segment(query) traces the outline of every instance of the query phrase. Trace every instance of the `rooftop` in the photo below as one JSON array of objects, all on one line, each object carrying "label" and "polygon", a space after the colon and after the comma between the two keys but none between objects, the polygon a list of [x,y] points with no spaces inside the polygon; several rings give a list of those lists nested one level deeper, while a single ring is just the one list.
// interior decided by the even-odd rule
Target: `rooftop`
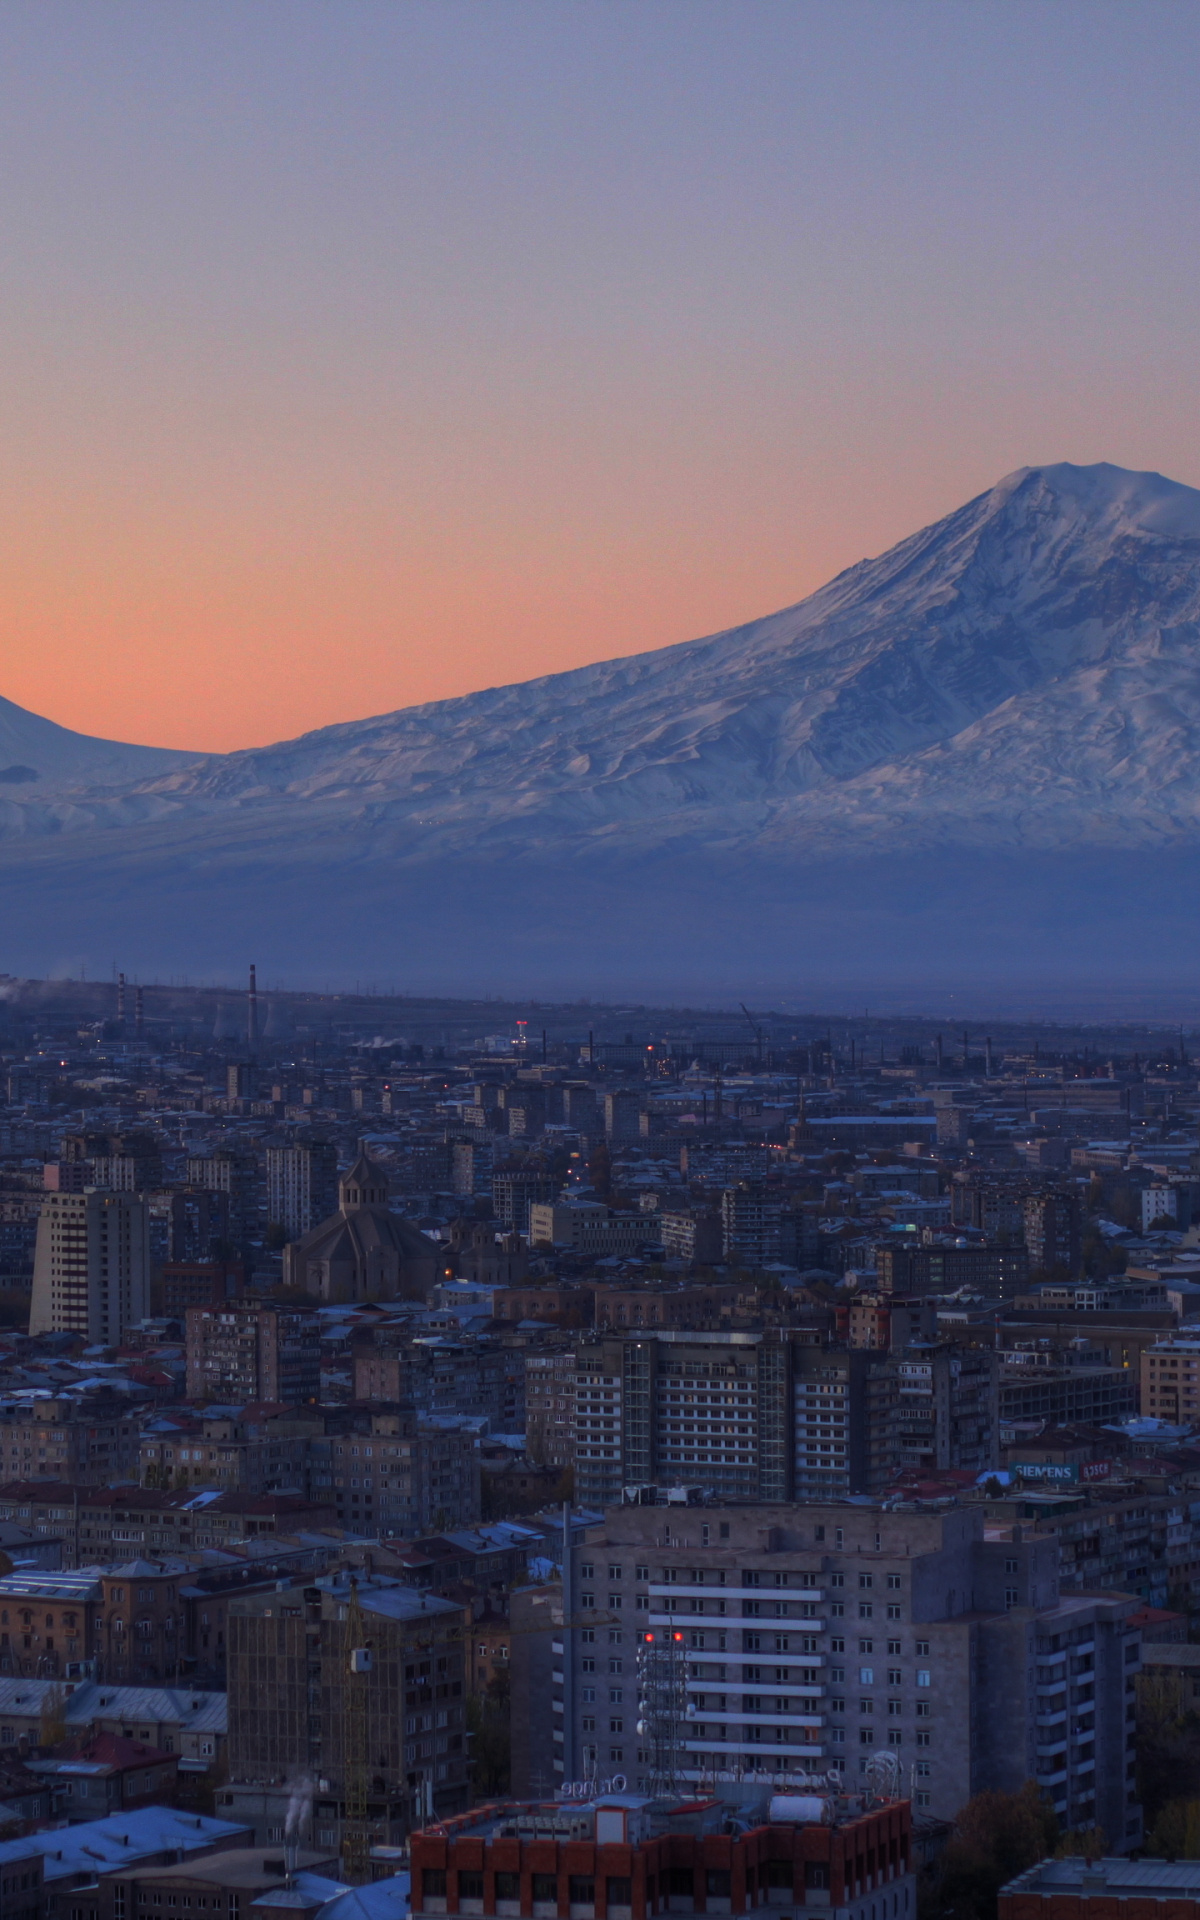
[{"label": "rooftop", "polygon": [[180,1812],[176,1809],[156,1806],[120,1813],[101,1820],[35,1833],[0,1845],[0,1866],[42,1856],[44,1880],[49,1884],[84,1874],[92,1881],[100,1873],[134,1865],[151,1855],[172,1850],[190,1854],[247,1832],[238,1823]]},{"label": "rooftop", "polygon": [[1143,1897],[1200,1899],[1200,1861],[1129,1860],[1122,1858],[1105,1858],[1089,1861],[1080,1855],[1066,1858],[1044,1860],[1004,1886],[1001,1895],[1031,1894],[1128,1898]]}]

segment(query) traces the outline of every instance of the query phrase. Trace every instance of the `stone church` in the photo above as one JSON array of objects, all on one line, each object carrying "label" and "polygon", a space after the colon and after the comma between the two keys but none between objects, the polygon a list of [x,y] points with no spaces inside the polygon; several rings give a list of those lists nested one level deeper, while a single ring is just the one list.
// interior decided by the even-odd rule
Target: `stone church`
[{"label": "stone church", "polygon": [[339,1179],[339,1211],[283,1250],[283,1285],[306,1292],[327,1304],[428,1298],[443,1271],[442,1250],[408,1221],[389,1211],[386,1170],[362,1152],[352,1168]]}]

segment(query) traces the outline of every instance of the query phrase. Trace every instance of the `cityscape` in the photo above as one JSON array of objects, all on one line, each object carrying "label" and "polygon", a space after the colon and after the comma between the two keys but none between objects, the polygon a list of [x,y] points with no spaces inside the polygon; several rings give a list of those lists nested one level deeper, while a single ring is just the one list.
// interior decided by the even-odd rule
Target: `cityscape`
[{"label": "cityscape", "polygon": [[[850,1909],[884,1882],[910,1902],[967,1803],[1035,1786],[1062,1834],[1102,1834],[1111,1855],[1166,1851],[1193,1784],[1181,1736],[1200,1665],[1188,1635],[1200,1594],[1200,1067],[1184,1029],[1038,1026],[952,1033],[926,1022],[622,1007],[430,1002],[260,992],[252,966],[242,993],[107,983],[4,981],[0,1311],[0,1805],[31,1828],[155,1814],[99,1878],[102,1895],[239,1886],[253,1848],[256,1899],[305,1879],[414,1890],[414,1911],[445,1912],[447,1874],[513,1874],[557,1872],[629,1886],[704,1863],[745,1902],[794,1876]],[[722,1808],[783,1807],[784,1850],[722,1839]],[[183,1818],[208,1839],[188,1871],[158,1857]],[[820,1802],[818,1852],[788,1806]],[[36,1858],[20,1838],[0,1843],[0,1860]]]},{"label": "cityscape", "polygon": [[1200,1920],[1200,71],[1200,6],[1162,0],[293,0],[4,0],[0,21],[0,1920]]}]

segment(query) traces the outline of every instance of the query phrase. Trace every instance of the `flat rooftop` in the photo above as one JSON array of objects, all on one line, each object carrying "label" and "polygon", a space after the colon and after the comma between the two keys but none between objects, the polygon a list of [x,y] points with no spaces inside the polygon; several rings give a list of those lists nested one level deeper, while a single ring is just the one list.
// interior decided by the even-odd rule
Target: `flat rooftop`
[{"label": "flat rooftop", "polygon": [[1007,1884],[1001,1895],[1028,1895],[1125,1898],[1182,1898],[1200,1901],[1200,1860],[1167,1862],[1155,1859],[1133,1861],[1122,1858],[1106,1858],[1089,1861],[1079,1856],[1044,1860]]}]

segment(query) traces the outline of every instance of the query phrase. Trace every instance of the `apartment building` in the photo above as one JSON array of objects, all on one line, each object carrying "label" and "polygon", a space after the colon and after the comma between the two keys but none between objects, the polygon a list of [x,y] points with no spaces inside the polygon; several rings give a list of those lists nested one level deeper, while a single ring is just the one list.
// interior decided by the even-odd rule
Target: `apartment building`
[{"label": "apartment building", "polygon": [[1071,1276],[1079,1272],[1082,1256],[1080,1200],[1076,1194],[1057,1191],[1029,1195],[1024,1201],[1023,1216],[1024,1237],[1032,1271],[1064,1268]]},{"label": "apartment building", "polygon": [[310,1443],[325,1432],[320,1410],[245,1407],[235,1414],[223,1414],[190,1421],[165,1416],[145,1427],[140,1441],[138,1478],[145,1487],[214,1487],[257,1494],[276,1491],[307,1492]]},{"label": "apartment building", "polygon": [[480,1470],[474,1433],[448,1423],[423,1420],[408,1406],[354,1408],[338,1429],[312,1441],[309,1451],[311,1497],[331,1503],[340,1525],[383,1537],[412,1537],[437,1530],[474,1525],[481,1513]]},{"label": "apartment building", "polygon": [[1200,1339],[1181,1335],[1153,1344],[1141,1353],[1140,1405],[1142,1413],[1174,1424],[1191,1425],[1200,1419]]},{"label": "apartment building", "polygon": [[0,1579],[0,1675],[47,1679],[90,1672],[90,1677],[120,1685],[151,1685],[180,1680],[187,1651],[182,1593],[189,1571],[182,1563],[138,1559],[110,1566],[51,1573],[12,1573]]},{"label": "apartment building", "polygon": [[814,1345],[811,1334],[790,1329],[744,1332],[656,1329],[586,1342],[578,1348],[575,1411],[577,1496],[587,1505],[609,1505],[632,1485],[669,1484],[700,1486],[723,1500],[830,1498],[882,1491],[900,1468],[915,1466],[982,1470],[997,1464],[997,1368],[992,1352],[918,1342],[896,1352]]},{"label": "apartment building", "polygon": [[302,1403],[320,1399],[320,1324],[315,1307],[274,1305],[263,1299],[246,1298],[207,1308],[189,1308],[186,1315],[187,1395],[195,1403]]},{"label": "apartment building", "polygon": [[0,1407],[0,1480],[38,1480],[70,1482],[77,1486],[105,1486],[138,1473],[139,1420],[122,1397],[104,1392],[89,1395],[54,1398]]},{"label": "apartment building", "polygon": [[787,1498],[791,1481],[788,1342],[774,1333],[658,1331],[651,1335],[606,1338],[579,1346],[576,1382],[576,1493],[584,1505],[601,1506],[621,1497],[623,1486],[657,1482],[702,1483],[728,1499]]},{"label": "apartment building", "polygon": [[45,1195],[38,1223],[30,1319],[30,1334],[65,1332],[82,1336],[89,1344],[118,1344],[125,1330],[145,1318],[150,1310],[150,1253],[146,1202],[133,1193],[88,1189],[81,1193],[51,1192]]},{"label": "apartment building", "polygon": [[947,1293],[966,1288],[988,1300],[1009,1300],[1027,1287],[1031,1259],[1025,1246],[1002,1244],[904,1246],[887,1243],[876,1245],[874,1256],[879,1288],[886,1293],[909,1294]]},{"label": "apartment building", "polygon": [[469,1619],[464,1607],[385,1577],[341,1573],[279,1590],[237,1598],[228,1609],[229,1786],[218,1793],[218,1811],[228,1818],[253,1820],[264,1840],[283,1830],[293,1788],[287,1784],[305,1771],[318,1783],[312,1819],[319,1844],[339,1844],[346,1799],[346,1715],[354,1599],[370,1650],[370,1684],[365,1690],[365,1750],[369,1755],[367,1820],[373,1842],[397,1845],[423,1817],[458,1813],[468,1801],[464,1658]]},{"label": "apartment building", "polygon": [[836,1771],[851,1789],[882,1747],[912,1779],[916,1809],[950,1820],[970,1796],[985,1789],[1014,1790],[1032,1776],[1047,1790],[1065,1826],[1102,1825],[1112,1851],[1126,1851],[1141,1840],[1141,1819],[1133,1784],[1133,1684],[1141,1658],[1134,1600],[1125,1594],[1059,1594],[1056,1551],[1049,1541],[985,1538],[983,1511],[963,1507],[932,1514],[889,1511],[872,1504],[618,1507],[571,1553],[562,1614],[569,1626],[549,1629],[561,1665],[552,1670],[551,1697],[529,1710],[552,1717],[555,1777],[570,1780],[620,1772],[639,1791],[670,1755],[672,1771],[697,1785],[712,1778],[786,1780]]},{"label": "apartment building", "polygon": [[575,1447],[575,1400],[577,1363],[574,1349],[528,1350],[524,1357],[525,1371],[526,1447],[530,1459],[539,1464],[565,1469],[573,1464]]},{"label": "apartment building", "polygon": [[558,1248],[603,1257],[635,1254],[640,1247],[657,1240],[657,1220],[653,1214],[617,1212],[600,1203],[570,1199],[548,1202],[534,1202],[529,1209],[529,1237],[532,1245]]},{"label": "apartment building", "polygon": [[723,1258],[731,1264],[752,1269],[759,1269],[781,1258],[781,1201],[779,1195],[763,1183],[751,1180],[740,1182],[723,1190],[721,1197]]},{"label": "apartment building", "polygon": [[291,1240],[298,1240],[338,1210],[338,1171],[336,1147],[331,1142],[313,1141],[280,1148],[268,1148],[266,1155],[267,1216],[269,1223],[282,1226]]}]

